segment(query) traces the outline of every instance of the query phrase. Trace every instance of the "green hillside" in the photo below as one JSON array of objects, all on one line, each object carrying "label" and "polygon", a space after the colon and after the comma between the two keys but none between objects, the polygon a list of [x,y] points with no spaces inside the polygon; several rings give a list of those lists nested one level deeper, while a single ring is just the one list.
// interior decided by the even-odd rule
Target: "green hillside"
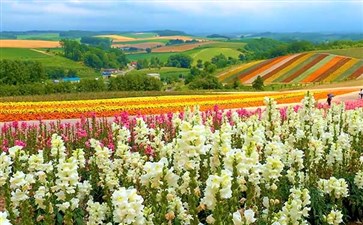
[{"label": "green hillside", "polygon": [[73,69],[78,71],[78,76],[82,78],[93,78],[99,76],[97,72],[90,68],[85,66],[82,64],[60,56],[51,54],[47,55],[47,52],[42,53],[32,49],[7,48],[0,48],[0,60],[4,59],[17,60],[29,60],[38,61],[44,65],[45,69],[49,68],[60,67],[66,69]]},{"label": "green hillside", "polygon": [[362,47],[360,48],[356,48],[340,49],[322,50],[316,52],[323,53],[328,53],[332,54],[339,55],[356,58],[361,59],[363,59],[363,49]]},{"label": "green hillside", "polygon": [[169,53],[146,53],[128,54],[127,57],[130,61],[136,61],[139,59],[146,59],[150,60],[153,57],[158,57],[161,61],[166,62],[169,56],[177,54],[183,54],[191,56],[193,58],[193,62],[195,63],[200,59],[204,61],[209,61],[215,56],[220,54],[224,54],[227,58],[228,57],[238,58],[240,52],[235,49],[230,48],[214,47],[206,47],[204,46],[202,47],[186,51],[185,52],[173,53],[167,52]]}]

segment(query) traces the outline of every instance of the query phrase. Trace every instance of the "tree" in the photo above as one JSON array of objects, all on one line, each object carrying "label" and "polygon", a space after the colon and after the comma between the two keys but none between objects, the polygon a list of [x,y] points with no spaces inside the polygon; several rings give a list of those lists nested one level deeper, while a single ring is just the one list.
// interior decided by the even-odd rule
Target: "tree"
[{"label": "tree", "polygon": [[152,49],[151,48],[147,48],[145,49],[147,53],[151,53],[152,51]]},{"label": "tree", "polygon": [[202,69],[203,67],[203,61],[200,59],[198,59],[197,62],[197,68]]},{"label": "tree", "polygon": [[139,59],[138,61],[137,59],[137,64],[136,69],[138,70],[142,69],[147,68],[149,67],[149,63],[147,59]]},{"label": "tree", "polygon": [[177,55],[172,55],[168,58],[167,65],[172,67],[185,68],[190,68],[193,60],[189,55],[179,54],[175,54]]},{"label": "tree", "polygon": [[263,90],[264,86],[264,82],[262,77],[260,76],[259,76],[253,81],[252,86],[253,88],[257,90]]}]

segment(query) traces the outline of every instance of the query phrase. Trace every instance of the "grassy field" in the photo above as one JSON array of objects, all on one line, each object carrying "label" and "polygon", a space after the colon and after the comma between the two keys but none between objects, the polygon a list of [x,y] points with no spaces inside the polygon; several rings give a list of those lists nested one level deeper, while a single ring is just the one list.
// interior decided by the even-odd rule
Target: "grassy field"
[{"label": "grassy field", "polygon": [[161,80],[165,81],[170,80],[176,81],[178,80],[180,76],[184,77],[189,74],[189,69],[182,68],[168,67],[163,67],[159,69],[155,68],[138,70],[134,70],[128,73],[129,74],[141,74],[156,73],[160,74],[160,76]]},{"label": "grassy field", "polygon": [[43,33],[39,34],[33,34],[21,35],[17,35],[17,39],[22,40],[54,40],[52,41],[60,40],[59,33]]},{"label": "grassy field", "polygon": [[234,49],[228,48],[207,48],[203,46],[200,48],[198,48],[179,53],[147,53],[127,54],[127,58],[132,61],[136,61],[139,59],[146,59],[150,60],[152,56],[153,57],[158,57],[161,61],[166,62],[169,56],[176,54],[183,54],[191,56],[193,59],[193,63],[197,64],[196,63],[198,59],[200,59],[204,61],[210,61],[212,57],[222,53],[223,54],[227,57],[239,58],[238,57],[240,53],[240,52]]},{"label": "grassy field", "polygon": [[87,67],[82,64],[68,59],[61,56],[53,55],[49,55],[30,49],[8,48],[0,48],[0,60],[4,59],[17,60],[29,60],[38,61],[43,64],[44,68],[61,67],[67,69],[74,69],[78,71],[78,76],[82,78],[94,78],[100,75],[92,69]]},{"label": "grassy field", "polygon": [[323,50],[318,51],[316,52],[323,53],[327,53],[339,55],[351,57],[361,59],[363,59],[363,48],[351,48],[347,49],[341,49]]},{"label": "grassy field", "polygon": [[227,57],[239,58],[238,57],[240,53],[240,52],[234,49],[226,48],[204,48],[200,49],[195,49],[190,51],[189,55],[193,58],[193,62],[196,63],[198,59],[200,59],[204,61],[209,61],[215,56],[220,54],[224,54]]},{"label": "grassy field", "polygon": [[225,41],[219,41],[214,43],[208,44],[207,44],[203,47],[209,47],[222,48],[226,48],[237,49],[242,48],[247,44],[242,42]]},{"label": "grassy field", "polygon": [[157,33],[121,33],[120,35],[127,37],[136,38],[149,38],[157,36]]}]

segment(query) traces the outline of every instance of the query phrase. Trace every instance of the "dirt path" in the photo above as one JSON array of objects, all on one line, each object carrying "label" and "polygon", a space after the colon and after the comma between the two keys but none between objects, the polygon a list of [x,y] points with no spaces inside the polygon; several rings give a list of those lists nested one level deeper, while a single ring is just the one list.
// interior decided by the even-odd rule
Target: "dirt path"
[{"label": "dirt path", "polygon": [[53,55],[44,51],[37,49],[29,49],[34,51],[37,52],[50,56],[54,56]]}]

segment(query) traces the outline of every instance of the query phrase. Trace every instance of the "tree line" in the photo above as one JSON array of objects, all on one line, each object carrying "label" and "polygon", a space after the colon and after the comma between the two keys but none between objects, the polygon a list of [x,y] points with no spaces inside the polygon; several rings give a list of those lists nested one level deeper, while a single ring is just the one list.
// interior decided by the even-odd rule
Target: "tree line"
[{"label": "tree line", "polygon": [[46,81],[47,77],[44,68],[41,63],[34,61],[8,60],[4,59],[0,61],[0,84],[9,85],[15,85],[31,83]]},{"label": "tree line", "polygon": [[0,84],[0,96],[14,96],[37,95],[42,95],[60,93],[69,93],[90,92],[113,91],[159,91],[163,88],[163,83],[158,79],[141,74],[136,75],[129,75],[121,76],[114,78],[110,78],[107,83],[103,79],[97,80],[91,80],[83,79],[78,83],[63,82],[57,83],[48,82],[40,83],[20,83],[13,85]]},{"label": "tree line", "polygon": [[356,41],[346,40],[340,40],[331,42],[323,43],[314,43],[307,41],[299,41],[283,42],[267,38],[262,38],[258,39],[254,39],[244,40],[247,44],[243,49],[238,49],[242,52],[239,56],[240,61],[250,61],[263,59],[267,59],[285,55],[303,52],[317,50],[336,49],[340,49],[358,47],[363,47],[363,40]]},{"label": "tree line", "polygon": [[62,39],[60,43],[64,51],[64,56],[74,61],[82,62],[86,65],[90,67],[95,69],[108,68],[125,68],[128,62],[128,61],[124,53],[120,50],[115,48],[105,49],[78,43],[77,41],[66,39]]}]

